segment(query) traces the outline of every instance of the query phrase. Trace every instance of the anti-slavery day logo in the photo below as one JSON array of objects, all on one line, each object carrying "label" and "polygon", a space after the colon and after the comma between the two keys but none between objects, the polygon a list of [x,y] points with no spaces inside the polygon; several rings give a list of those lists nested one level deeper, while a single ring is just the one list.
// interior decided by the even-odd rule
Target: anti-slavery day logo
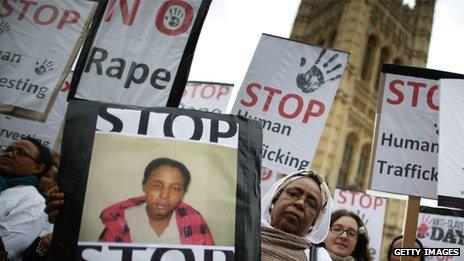
[{"label": "anti-slavery day logo", "polygon": [[[311,67],[304,73],[299,73],[296,78],[296,82],[298,87],[302,92],[306,93],[310,93],[315,91],[321,87],[327,82],[332,81],[341,78],[341,73],[336,70],[340,69],[343,65],[340,63],[335,64],[331,69],[327,69],[335,60],[339,55],[336,53],[321,65],[321,61],[327,50],[326,48],[323,48],[320,53],[317,59]],[[306,58],[302,57],[300,60],[300,67],[304,67],[306,64]]]},{"label": "anti-slavery day logo", "polygon": [[417,229],[417,237],[420,238],[424,238],[427,236],[429,236],[429,229],[432,224],[432,220],[431,220],[429,215],[424,215],[421,220],[421,222]]},{"label": "anti-slavery day logo", "polygon": [[184,1],[180,0],[171,0],[163,3],[158,12],[156,19],[156,26],[159,31],[166,35],[175,36],[186,32],[189,28],[193,20],[194,12],[192,6],[188,3]]}]

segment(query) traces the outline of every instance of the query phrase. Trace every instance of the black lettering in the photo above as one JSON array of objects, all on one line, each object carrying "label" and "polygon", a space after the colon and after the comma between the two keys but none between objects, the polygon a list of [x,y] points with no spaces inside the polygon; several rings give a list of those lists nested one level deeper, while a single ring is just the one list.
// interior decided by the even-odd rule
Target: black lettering
[{"label": "black lettering", "polygon": [[[106,75],[110,78],[114,78],[121,79],[124,71],[126,62],[121,58],[114,58],[110,60],[112,61],[110,62],[119,62],[119,65],[116,65],[108,67],[106,71]],[[114,73],[111,71],[115,71]]]},{"label": "black lettering", "polygon": [[443,229],[442,229],[438,227],[432,227],[432,233],[430,238],[431,240],[435,240],[437,241],[442,239],[444,235],[444,233]]},{"label": "black lettering", "polygon": [[[124,85],[124,88],[128,89],[130,86],[131,82],[137,83],[138,84],[143,83],[146,79],[149,72],[149,69],[147,65],[142,63],[138,64],[134,62],[132,62],[130,67],[129,72]],[[142,69],[142,74],[139,78],[135,78],[135,73],[137,69]]]},{"label": "black lettering", "polygon": [[113,128],[109,131],[114,132],[121,132],[121,131],[123,127],[123,122],[117,117],[111,114],[107,111],[107,108],[101,108],[98,115],[99,116],[103,119],[106,120],[113,125]]},{"label": "black lettering", "polygon": [[157,80],[167,83],[170,81],[171,76],[169,71],[165,69],[159,68],[154,71],[151,77],[150,82],[153,87],[157,89],[163,89],[167,87],[167,84],[164,85],[158,84]]},{"label": "black lettering", "polygon": [[443,242],[444,242],[455,244],[456,243],[456,239],[454,235],[453,229],[448,229],[448,230],[444,238],[443,237]]},{"label": "black lettering", "polygon": [[[203,124],[200,118],[194,117],[188,115],[184,115],[192,119],[194,123],[194,132],[191,138],[188,139],[193,140],[200,140],[201,137],[203,133]],[[164,124],[164,135],[167,137],[174,137],[173,132],[173,123],[176,117],[183,115],[183,114],[179,114],[175,115],[171,113],[167,116],[165,121]]]},{"label": "black lettering", "polygon": [[[96,71],[98,75],[102,75],[102,61],[103,61],[108,57],[108,53],[105,49],[96,47],[94,47],[91,52],[91,55],[90,55],[85,68],[84,70],[87,74],[90,71],[92,63],[95,63],[96,67]],[[100,54],[100,58],[97,58],[95,57],[97,53],[98,51]]]},{"label": "black lettering", "polygon": [[139,123],[138,134],[145,135],[147,134],[148,123],[149,119],[150,112],[148,111],[141,111],[140,119]]},{"label": "black lettering", "polygon": [[211,120],[211,125],[210,142],[218,142],[218,139],[219,137],[224,138],[229,138],[234,136],[237,132],[237,125],[233,123],[225,121],[228,123],[229,127],[230,128],[226,131],[228,132],[219,132],[219,121],[214,119]]},{"label": "black lettering", "polygon": [[164,254],[169,251],[177,251],[181,252],[184,256],[186,261],[195,261],[195,258],[193,253],[191,249],[183,249],[165,248],[157,248],[153,254],[151,258],[151,261],[160,261]]}]

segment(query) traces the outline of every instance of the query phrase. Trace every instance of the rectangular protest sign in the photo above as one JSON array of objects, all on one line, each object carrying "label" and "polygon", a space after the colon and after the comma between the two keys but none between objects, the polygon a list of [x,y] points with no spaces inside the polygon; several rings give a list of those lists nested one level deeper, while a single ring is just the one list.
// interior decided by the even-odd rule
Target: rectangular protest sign
[{"label": "rectangular protest sign", "polygon": [[460,250],[461,256],[429,256],[424,259],[428,261],[451,260],[462,260],[462,256],[464,252],[464,212],[450,209],[427,207],[421,206],[418,219],[417,238],[421,241],[425,248],[459,248]]},{"label": "rectangular protest sign", "polygon": [[68,104],[67,99],[71,77],[72,74],[69,74],[53,104],[45,122],[38,121],[29,119],[25,119],[9,115],[0,114],[0,146],[7,146],[14,140],[21,139],[29,136],[40,140],[43,145],[53,150],[53,148],[57,139],[58,133],[62,125]]},{"label": "rectangular protest sign", "polygon": [[192,109],[202,111],[218,113],[225,113],[231,93],[232,93],[233,84],[220,83],[204,82],[199,82],[189,81],[185,87],[181,101],[178,108]]},{"label": "rectangular protest sign", "polygon": [[0,8],[0,91],[0,104],[5,104],[22,108],[32,111],[43,113],[49,108],[49,101],[54,100],[65,76],[68,72],[67,64],[72,51],[79,47],[77,43],[91,12],[94,2],[81,0],[65,1],[43,0],[39,1],[2,1]]},{"label": "rectangular protest sign", "polygon": [[362,220],[367,230],[368,236],[370,238],[369,245],[369,249],[373,260],[380,260],[382,237],[377,235],[383,235],[384,219],[387,200],[384,198],[373,196],[361,192],[345,190],[336,188],[334,192],[334,205],[333,210],[345,209],[356,213]]},{"label": "rectangular protest sign", "polygon": [[234,114],[260,121],[263,126],[263,146],[262,150],[263,166],[275,172],[287,173],[299,170],[308,169],[315,153],[318,143],[347,62],[349,54],[328,48],[301,43],[269,35],[263,34],[258,45],[232,110]]},{"label": "rectangular protest sign", "polygon": [[187,80],[188,73],[200,31],[211,1],[191,0],[145,1],[137,0],[131,1],[113,1],[102,2],[99,16],[94,22],[95,26],[94,35],[87,40],[78,62],[72,84],[71,96],[83,99],[128,105],[133,105],[146,107],[167,106],[177,107]]},{"label": "rectangular protest sign", "polygon": [[464,113],[464,80],[450,79],[440,79],[440,109],[439,116],[440,130],[439,141],[440,151],[438,159],[438,165],[440,176],[438,183],[438,205],[441,206],[464,209],[464,155],[462,151],[464,147],[464,139],[463,135],[464,129],[464,120],[462,116]]},{"label": "rectangular protest sign", "polygon": [[73,101],[69,105],[63,137],[61,158],[59,183],[68,199],[55,226],[52,259],[62,260],[69,259],[85,260],[94,259],[126,260],[144,258],[158,260],[162,258],[184,258],[188,260],[225,260],[216,258],[220,256],[226,260],[256,260],[260,252],[259,186],[261,137],[261,127],[258,122],[233,116],[179,109],[167,108],[137,109],[86,101]]},{"label": "rectangular protest sign", "polygon": [[371,159],[371,180],[370,189],[399,194],[436,199],[437,195],[438,165],[438,117],[439,103],[438,92],[439,88],[438,79],[445,77],[455,78],[464,76],[450,73],[426,69],[394,65],[384,65],[382,70],[384,82],[380,89],[381,93],[378,107],[373,155]]}]

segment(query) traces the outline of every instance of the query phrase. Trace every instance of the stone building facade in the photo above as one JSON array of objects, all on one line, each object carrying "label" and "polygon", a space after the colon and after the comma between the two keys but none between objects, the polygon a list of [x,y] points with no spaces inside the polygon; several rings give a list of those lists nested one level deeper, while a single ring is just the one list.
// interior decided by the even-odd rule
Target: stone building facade
[{"label": "stone building facade", "polygon": [[[369,181],[369,163],[373,136],[375,115],[378,97],[378,84],[382,63],[392,63],[420,67],[426,66],[432,26],[435,0],[416,0],[414,8],[404,5],[401,0],[391,0],[387,1],[371,0],[319,1],[302,0],[292,31],[291,38],[298,41],[311,43],[350,52],[350,58],[339,89],[336,96],[311,168],[318,171],[326,177],[332,190],[336,187],[365,191]],[[406,201],[388,199],[381,256],[385,257],[386,248],[393,237],[402,233]]]}]

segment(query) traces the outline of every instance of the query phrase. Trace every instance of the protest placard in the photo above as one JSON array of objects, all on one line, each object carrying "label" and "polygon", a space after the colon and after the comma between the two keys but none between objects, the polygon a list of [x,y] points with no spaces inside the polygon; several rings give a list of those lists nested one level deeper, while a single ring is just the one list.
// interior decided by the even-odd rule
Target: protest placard
[{"label": "protest placard", "polygon": [[382,71],[384,80],[382,83],[377,116],[373,155],[371,159],[371,180],[370,189],[406,195],[436,199],[437,195],[438,165],[438,120],[439,100],[438,95],[439,91],[438,79],[445,77],[455,78],[464,76],[455,74],[427,69],[393,65],[384,65]]},{"label": "protest placard", "polygon": [[[450,209],[427,207],[421,206],[418,219],[417,238],[421,241],[425,248],[459,248],[461,255],[464,253],[464,212]],[[426,261],[454,260],[462,260],[462,256],[443,256],[437,255],[433,256],[427,256]]]},{"label": "protest placard", "polygon": [[67,103],[67,98],[72,74],[69,74],[62,86],[59,93],[54,102],[45,122],[38,121],[30,119],[25,119],[0,113],[0,146],[7,146],[14,140],[21,139],[27,137],[32,137],[40,140],[43,145],[51,149],[54,147],[58,134],[63,122],[68,102]]},{"label": "protest placard", "polygon": [[44,113],[49,107],[49,101],[54,100],[62,83],[70,68],[66,66],[72,51],[79,47],[78,39],[91,12],[94,2],[81,0],[71,1],[60,1],[45,0],[41,1],[2,1],[0,8],[1,17],[0,26],[0,93],[0,103],[18,107],[37,112]]},{"label": "protest placard", "polygon": [[342,77],[348,58],[348,53],[327,48],[293,41],[269,35],[263,34],[258,45],[232,110],[234,114],[260,121],[263,126],[263,146],[262,150],[263,166],[277,173],[288,173],[309,168],[315,152],[334,98]]},{"label": "protest placard", "polygon": [[380,260],[382,237],[377,235],[383,235],[384,219],[387,199],[369,195],[362,192],[352,191],[340,189],[335,189],[334,194],[334,205],[333,210],[344,209],[356,213],[362,220],[367,230],[368,235],[370,239],[369,248],[373,260]]},{"label": "protest placard", "polygon": [[69,104],[62,144],[62,159],[60,163],[60,186],[68,198],[55,227],[53,257],[59,260],[74,258],[79,260],[98,259],[122,260],[137,259],[184,258],[188,260],[256,260],[260,253],[259,236],[259,187],[261,136],[260,123],[235,116],[168,108],[138,109],[85,101],[74,101]]},{"label": "protest placard", "polygon": [[133,105],[146,107],[167,106],[177,107],[187,80],[188,73],[200,31],[211,1],[189,0],[118,1],[101,1],[98,18],[94,21],[95,28],[93,36],[87,39],[77,65],[73,79],[71,96],[88,100],[108,102],[116,104]]},{"label": "protest placard", "polygon": [[232,93],[233,84],[218,83],[206,82],[199,82],[189,81],[186,86],[180,103],[178,108],[192,109],[202,111],[218,113],[225,113],[231,93]]},{"label": "protest placard", "polygon": [[443,206],[464,209],[464,155],[462,152],[464,145],[464,139],[463,135],[464,129],[464,120],[462,116],[464,112],[464,80],[450,79],[440,79],[440,110],[439,115],[440,131],[439,140],[440,152],[438,158],[438,166],[440,177],[438,184],[438,205]]}]

